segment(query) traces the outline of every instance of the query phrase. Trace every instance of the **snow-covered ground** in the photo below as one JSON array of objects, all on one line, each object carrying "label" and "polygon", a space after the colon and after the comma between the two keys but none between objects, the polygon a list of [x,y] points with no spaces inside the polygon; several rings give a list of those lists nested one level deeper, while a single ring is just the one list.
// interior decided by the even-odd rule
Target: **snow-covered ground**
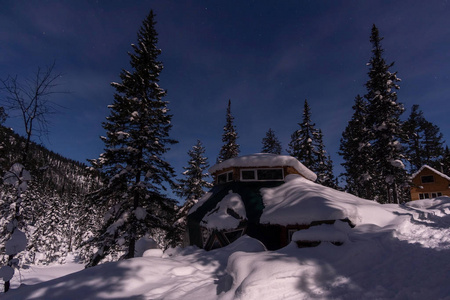
[{"label": "snow-covered ground", "polygon": [[[298,248],[295,242],[278,251],[266,251],[260,242],[247,236],[224,248],[207,252],[198,248],[170,249],[163,254],[154,250],[144,253],[144,257],[106,264],[82,271],[83,266],[69,261],[66,265],[45,267],[31,266],[14,277],[11,291],[4,295],[0,295],[2,299],[180,299],[188,300],[229,299],[398,299],[450,299],[450,197],[441,197],[436,199],[415,201],[404,205],[378,205],[370,201],[358,203],[357,214],[361,221],[355,228],[350,228],[346,223],[337,222],[333,225],[322,225],[294,234],[293,239],[300,240],[314,237],[323,241],[319,246],[310,248]],[[318,189],[316,197],[325,192],[342,200],[342,193]],[[344,242],[342,246],[336,246],[328,241]]]}]

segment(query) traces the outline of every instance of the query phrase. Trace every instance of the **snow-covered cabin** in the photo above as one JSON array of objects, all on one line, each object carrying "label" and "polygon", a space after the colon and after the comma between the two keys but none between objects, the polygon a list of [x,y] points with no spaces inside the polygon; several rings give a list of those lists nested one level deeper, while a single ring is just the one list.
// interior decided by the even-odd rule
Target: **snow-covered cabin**
[{"label": "snow-covered cabin", "polygon": [[446,196],[450,196],[450,176],[446,175],[427,165],[424,165],[415,173],[411,176],[412,184],[410,191],[411,196],[411,200],[418,200],[423,199],[434,198],[445,195]]},{"label": "snow-covered cabin", "polygon": [[[294,232],[311,226],[325,223],[331,224],[338,220],[347,219],[347,215],[340,210],[332,207],[323,207],[325,201],[315,193],[311,194],[310,189],[329,189],[315,183],[316,175],[293,157],[284,155],[264,154],[259,153],[230,159],[211,167],[209,171],[215,178],[215,186],[190,210],[187,220],[189,243],[208,250],[223,247],[245,234],[259,240],[270,250],[281,248],[289,243]],[[294,185],[291,192],[276,190],[285,187],[289,190],[289,183]],[[307,190],[302,190],[303,185]]]}]

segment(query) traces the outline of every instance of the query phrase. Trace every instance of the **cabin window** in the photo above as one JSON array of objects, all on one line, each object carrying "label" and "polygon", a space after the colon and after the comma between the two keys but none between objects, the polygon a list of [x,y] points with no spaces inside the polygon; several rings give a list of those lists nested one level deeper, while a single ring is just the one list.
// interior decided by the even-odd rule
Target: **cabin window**
[{"label": "cabin window", "polygon": [[420,192],[419,197],[421,200],[424,199],[429,199],[430,197],[429,193],[421,193]]},{"label": "cabin window", "polygon": [[272,181],[276,180],[276,181],[285,179],[284,178],[283,174],[283,170],[282,168],[279,168],[275,169],[247,169],[241,170],[241,180],[244,181]]},{"label": "cabin window", "polygon": [[231,171],[229,172],[223,173],[218,175],[217,179],[217,183],[220,184],[228,182],[231,182],[233,179],[233,172]]},{"label": "cabin window", "polygon": [[429,175],[425,176],[421,176],[421,179],[422,183],[433,183],[434,181],[434,176],[432,175]]},{"label": "cabin window", "polygon": [[257,170],[258,180],[283,180],[283,169],[259,169],[261,170]]}]

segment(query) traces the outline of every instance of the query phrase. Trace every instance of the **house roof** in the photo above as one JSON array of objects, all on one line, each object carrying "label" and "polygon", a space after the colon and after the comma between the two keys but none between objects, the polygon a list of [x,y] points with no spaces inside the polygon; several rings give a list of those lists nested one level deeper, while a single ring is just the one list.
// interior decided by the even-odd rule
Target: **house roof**
[{"label": "house roof", "polygon": [[418,171],[413,174],[412,173],[411,179],[413,179],[421,172],[426,168],[430,170],[440,176],[450,181],[450,177],[441,172],[440,172],[433,168],[427,165],[423,165]]},{"label": "house roof", "polygon": [[314,182],[317,178],[317,175],[292,156],[271,154],[267,153],[257,153],[255,154],[247,155],[229,159],[213,166],[209,169],[209,173],[213,174],[228,168],[237,167],[278,167],[289,166],[293,168],[297,171],[304,177]]}]

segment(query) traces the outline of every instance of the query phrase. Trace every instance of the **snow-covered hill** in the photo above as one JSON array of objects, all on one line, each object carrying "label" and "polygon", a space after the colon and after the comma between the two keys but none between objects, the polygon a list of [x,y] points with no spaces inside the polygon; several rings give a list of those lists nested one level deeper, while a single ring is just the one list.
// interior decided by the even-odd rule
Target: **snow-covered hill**
[{"label": "snow-covered hill", "polygon": [[[374,220],[359,223],[354,229],[340,224],[315,226],[301,234],[295,234],[293,238],[312,237],[326,241],[328,237],[339,237],[344,243],[340,247],[324,241],[318,247],[300,248],[293,242],[286,247],[276,251],[266,251],[260,242],[245,236],[227,247],[207,252],[198,248],[170,249],[161,256],[161,252],[149,251],[142,257],[102,265],[37,284],[38,281],[47,280],[46,274],[64,274],[64,267],[56,266],[46,268],[33,266],[21,272],[23,286],[17,288],[20,279],[18,275],[14,278],[13,289],[1,299],[196,299],[246,299],[450,299],[450,198],[442,197],[437,199],[416,201],[405,205],[377,205],[373,202],[361,203],[357,207],[362,220]],[[67,273],[77,269],[75,264],[67,264]],[[396,218],[385,218],[391,214]],[[342,192],[335,196],[342,198]]]}]

